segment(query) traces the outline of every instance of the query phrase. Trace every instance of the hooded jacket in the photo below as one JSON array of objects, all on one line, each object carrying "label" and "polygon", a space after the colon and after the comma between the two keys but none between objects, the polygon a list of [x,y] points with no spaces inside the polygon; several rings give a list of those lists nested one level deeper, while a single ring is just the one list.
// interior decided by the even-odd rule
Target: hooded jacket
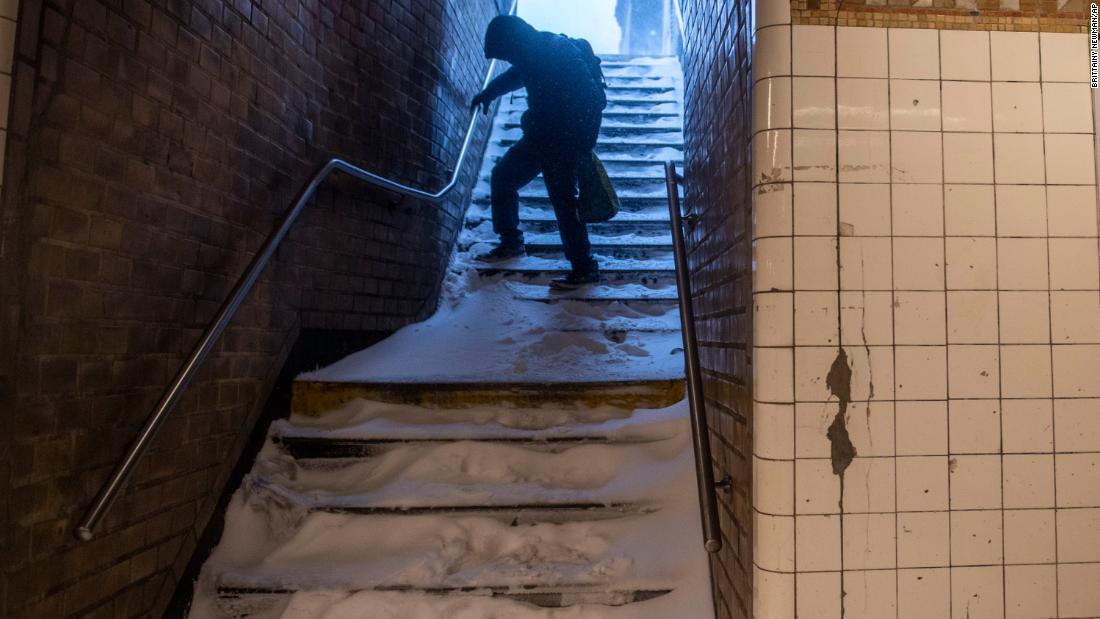
[{"label": "hooded jacket", "polygon": [[526,87],[528,111],[524,113],[521,123],[525,136],[540,143],[568,145],[590,150],[595,147],[605,103],[602,80],[594,73],[587,54],[569,37],[536,30],[520,18],[512,16],[497,16],[488,26],[485,38],[485,56],[508,61],[513,66],[486,86],[485,93],[492,98]]}]

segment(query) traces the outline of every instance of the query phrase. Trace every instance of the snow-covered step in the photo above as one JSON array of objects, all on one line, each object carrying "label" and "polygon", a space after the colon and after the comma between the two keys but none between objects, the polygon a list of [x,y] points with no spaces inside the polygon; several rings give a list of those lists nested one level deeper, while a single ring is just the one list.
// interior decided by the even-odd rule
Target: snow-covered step
[{"label": "snow-covered step", "polygon": [[492,405],[533,408],[551,405],[560,406],[610,406],[628,409],[665,407],[682,399],[685,389],[683,380],[593,381],[548,382],[538,381],[508,383],[492,382],[379,382],[357,381],[358,369],[354,356],[326,368],[320,372],[307,373],[294,382],[292,408],[296,414],[316,417],[333,412],[354,401],[367,401],[406,404],[435,409],[461,409]]},{"label": "snow-covered step", "polygon": [[[605,259],[649,260],[666,259],[671,266],[672,254],[672,245],[644,245],[636,243],[607,243],[592,244],[591,249],[593,256],[602,263]],[[531,256],[554,259],[564,258],[564,246],[560,242],[556,243],[528,243],[527,248],[527,254]]]},{"label": "snow-covered step", "polygon": [[[667,198],[667,191],[664,177],[657,177],[650,175],[642,175],[608,174],[609,178],[614,186],[617,195],[621,198],[650,197]],[[547,192],[544,178],[541,175],[520,190],[520,196],[545,196]],[[478,200],[485,200],[491,196],[491,181],[488,177],[479,180],[474,192]]]},{"label": "snow-covered step", "polygon": [[527,294],[517,294],[518,299],[550,304],[557,304],[573,302],[589,305],[618,304],[636,309],[646,307],[650,307],[662,311],[678,307],[678,299],[674,290],[670,292],[660,291],[639,292],[638,294],[630,294],[622,292],[609,292],[605,290],[584,289],[583,291],[572,291],[565,293],[548,290],[544,287],[534,287]]},{"label": "snow-covered step", "polygon": [[483,616],[525,618],[545,617],[544,611],[538,609],[574,608],[583,613],[577,617],[600,617],[603,609],[649,601],[667,595],[672,589],[610,589],[581,584],[551,587],[484,586],[429,588],[400,587],[341,592],[328,591],[302,592],[287,588],[218,587],[216,609],[220,616],[244,619],[250,617],[271,617],[273,613],[293,606],[295,618],[312,619],[331,616],[328,611],[335,606],[360,608],[369,613],[353,615],[357,617],[393,616],[402,609],[415,608],[426,613],[417,616],[448,617],[470,612],[472,607]]},{"label": "snow-covered step", "polygon": [[613,69],[609,71],[604,71],[606,81],[610,84],[634,85],[638,84],[643,85],[674,85],[676,75],[655,73],[640,75],[624,74]]},{"label": "snow-covered step", "polygon": [[214,571],[209,577],[220,587],[259,589],[350,590],[405,588],[450,589],[473,586],[522,588],[579,585],[631,588],[661,580],[662,564],[638,564],[638,560],[659,558],[659,549],[636,546],[637,528],[651,521],[658,527],[671,516],[666,510],[590,520],[555,523],[541,522],[518,525],[504,519],[461,514],[371,515],[320,511],[275,513],[284,506],[275,498],[260,496],[250,501],[239,495],[231,503],[225,531],[250,547],[228,550],[219,561],[215,555]]},{"label": "snow-covered step", "polygon": [[[618,137],[601,137],[596,146],[596,152],[629,152],[649,148],[683,150],[682,136],[677,132],[663,131],[642,136]],[[517,131],[508,132],[496,143],[503,147],[510,147],[520,140],[521,132]]]},{"label": "snow-covered step", "polygon": [[[668,233],[670,226],[668,220],[649,218],[629,219],[618,217],[610,221],[587,225],[591,235],[608,236],[632,235],[639,236],[660,236]],[[528,234],[558,234],[558,223],[550,213],[545,213],[543,217],[522,217],[520,225],[521,230]],[[467,228],[476,228],[484,223],[491,222],[491,218],[467,217],[465,224]]]},{"label": "snow-covered step", "polygon": [[[620,210],[613,219],[606,223],[637,223],[659,221],[667,224],[669,216],[667,204],[627,204],[628,209],[621,206]],[[539,200],[533,199],[530,203],[526,203],[521,199],[519,212],[521,221],[556,221],[555,214],[549,200]],[[483,222],[491,222],[491,200],[486,194],[475,195],[473,202],[467,212],[467,218],[475,227]]]},{"label": "snow-covered step", "polygon": [[[609,95],[607,105],[603,113],[616,112],[663,112],[679,110],[679,103],[674,94],[667,97],[651,98],[640,96],[617,95],[613,96]],[[516,93],[502,100],[501,109],[507,111],[525,109],[526,100]]]},{"label": "snow-covered step", "polygon": [[[638,234],[624,234],[618,237],[610,235],[599,235],[590,230],[589,238],[591,250],[595,255],[617,260],[672,261],[672,238],[658,234],[646,235]],[[525,235],[526,255],[550,259],[561,259],[564,248],[559,234],[554,232],[544,233],[528,231]],[[499,244],[495,235],[487,235],[481,229],[473,231],[464,231],[459,238],[459,249],[463,251],[486,251]]]},{"label": "snow-covered step", "polygon": [[[602,159],[606,156],[620,155],[635,156],[639,157],[648,152],[651,156],[655,153],[666,152],[676,153],[677,157],[682,157],[683,143],[675,141],[644,141],[635,139],[627,140],[604,140],[598,143],[595,149],[596,154]],[[507,138],[501,141],[502,146],[509,147],[515,144],[516,139]],[[655,159],[666,160],[661,155],[657,154]]]},{"label": "snow-covered step", "polygon": [[[518,298],[544,302],[551,301],[591,301],[597,303],[623,301],[652,301],[677,303],[678,298],[675,285],[655,285],[645,282],[632,282],[612,284],[603,283],[572,291],[549,290],[546,286],[518,280],[506,282],[514,295]],[[666,310],[661,310],[651,315],[659,315]]]},{"label": "snow-covered step", "polygon": [[312,436],[278,435],[272,437],[272,441],[286,453],[297,459],[339,459],[376,457],[401,448],[452,443],[456,441],[471,441],[476,443],[514,445],[541,451],[558,452],[581,445],[636,444],[649,443],[662,439],[650,437],[632,436],[617,437],[603,434],[568,436],[541,436],[535,435],[524,437],[495,436],[476,438],[461,436],[426,438],[332,438]]},{"label": "snow-covered step", "polygon": [[[602,257],[616,259],[652,261],[658,259],[671,261],[672,244],[671,237],[651,236],[639,236],[607,237],[590,234],[591,250],[598,260]],[[558,234],[540,234],[526,234],[526,254],[531,256],[554,259],[563,258],[564,247]],[[495,245],[495,239],[467,238],[464,234],[464,238],[460,243],[460,247],[471,248],[476,244],[490,242]]]},{"label": "snow-covered step", "polygon": [[[675,88],[671,85],[625,85],[609,84],[606,90],[608,100],[645,98],[650,101],[672,101],[675,94]],[[514,94],[517,99],[526,99],[526,91],[520,90]]]},{"label": "snow-covered step", "polygon": [[[653,213],[656,217],[659,211],[663,208],[666,219],[668,215],[667,198],[654,196],[646,197],[619,196],[620,214],[629,213]],[[539,195],[532,191],[526,191],[521,192],[519,203],[521,212],[534,211],[552,211],[552,206],[550,200],[545,194]],[[488,208],[490,202],[489,195],[474,198],[474,204]]]},{"label": "snow-covered step", "polygon": [[[667,234],[661,235],[635,235],[607,236],[589,232],[589,241],[593,247],[619,248],[634,247],[641,249],[658,250],[671,249],[672,243],[671,235]],[[527,234],[526,241],[528,252],[532,251],[532,247],[542,247],[547,246],[560,247],[560,237],[556,234]]]},{"label": "snow-covered step", "polygon": [[337,514],[351,514],[361,516],[459,516],[492,519],[514,526],[519,526],[543,523],[550,524],[560,524],[570,522],[608,520],[632,515],[650,513],[656,509],[646,506],[616,503],[609,504],[572,502],[562,503],[505,504],[484,506],[476,505],[386,506],[328,505],[318,507],[314,510]]},{"label": "snow-covered step", "polygon": [[[622,210],[611,220],[603,224],[640,225],[652,223],[658,223],[662,232],[670,229],[668,209],[655,204],[648,207],[634,210]],[[549,204],[545,204],[538,206],[528,205],[520,210],[521,222],[535,223],[544,222],[552,222],[556,224],[554,213]],[[475,227],[483,222],[491,222],[491,215],[488,200],[483,203],[472,205],[466,216]],[[590,231],[594,230],[593,226],[598,226],[602,224],[589,224]]]},{"label": "snow-covered step", "polygon": [[[634,283],[655,287],[675,285],[675,270],[671,261],[643,260],[605,260],[600,263],[601,282],[609,284]],[[571,271],[571,266],[567,261],[538,258],[534,256],[527,256],[491,265],[477,266],[475,271],[483,277],[496,277],[517,278],[530,283],[548,284],[551,279],[564,276]]]},{"label": "snow-covered step", "polygon": [[675,56],[655,55],[639,55],[608,53],[597,54],[603,63],[614,63],[626,65],[634,65],[650,67],[661,67],[678,68],[678,61]]},{"label": "snow-covered step", "polygon": [[[632,126],[637,125],[645,126],[650,124],[669,125],[681,128],[680,115],[674,108],[666,111],[655,110],[651,111],[642,110],[624,111],[614,111],[604,110],[603,117],[605,126],[624,125]],[[513,123],[519,123],[525,108],[512,106],[506,109],[502,108],[498,116],[498,121]]]},{"label": "snow-covered step", "polygon": [[[644,178],[637,179],[625,179],[620,183],[616,185],[616,194],[620,201],[624,201],[646,199],[654,201],[662,201],[667,205],[668,198],[663,182]],[[520,199],[530,200],[548,198],[544,179],[538,178],[519,190]],[[491,199],[491,192],[487,190],[475,192],[475,202],[483,202]],[[480,184],[479,188],[485,186]]]},{"label": "snow-covered step", "polygon": [[[600,139],[635,137],[642,139],[652,136],[657,136],[670,141],[682,141],[681,127],[671,122],[658,123],[646,122],[627,122],[615,121],[613,122],[604,122],[599,133]],[[507,132],[510,137],[518,137],[521,132],[521,123],[517,121],[509,121],[500,126]]]},{"label": "snow-covered step", "polygon": [[[638,175],[650,177],[664,173],[664,160],[659,158],[637,157],[628,157],[615,154],[608,155],[604,154],[600,156],[606,170],[611,177],[622,175]],[[682,166],[682,151],[669,151],[669,160],[676,162],[678,166]],[[500,153],[487,155],[487,158],[495,164],[503,155],[503,148]],[[484,181],[489,178],[485,176]]]}]

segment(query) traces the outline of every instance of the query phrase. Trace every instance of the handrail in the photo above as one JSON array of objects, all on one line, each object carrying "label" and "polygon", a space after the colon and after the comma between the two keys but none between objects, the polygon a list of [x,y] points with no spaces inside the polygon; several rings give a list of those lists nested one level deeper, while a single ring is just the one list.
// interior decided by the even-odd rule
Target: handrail
[{"label": "handrail", "polygon": [[[479,110],[474,108],[459,155],[447,184],[438,191],[430,192],[403,184],[396,181],[362,169],[341,159],[332,159],[320,167],[301,190],[275,230],[268,237],[220,308],[216,317],[203,334],[200,340],[163,395],[122,459],[98,493],[75,530],[76,537],[82,541],[90,541],[94,536],[95,529],[107,512],[167,417],[174,409],[199,368],[208,356],[295,222],[322,182],[334,172],[339,171],[366,182],[403,195],[438,203],[452,191],[457,184],[470,148],[479,118]],[[490,63],[482,88],[486,87],[493,77],[497,62],[494,58]],[[519,0],[513,0],[508,14],[514,14]]]},{"label": "handrail", "polygon": [[710,442],[694,317],[691,283],[688,269],[679,194],[679,184],[682,179],[677,173],[675,163],[670,161],[665,164],[666,186],[671,223],[682,335],[697,479],[705,547],[710,554],[720,551],[723,545],[721,533],[711,455]]}]

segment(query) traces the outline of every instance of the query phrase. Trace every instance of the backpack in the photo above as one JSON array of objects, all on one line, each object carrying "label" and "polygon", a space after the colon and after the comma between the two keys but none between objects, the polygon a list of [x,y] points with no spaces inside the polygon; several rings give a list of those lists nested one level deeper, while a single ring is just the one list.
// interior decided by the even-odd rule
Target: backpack
[{"label": "backpack", "polygon": [[607,84],[601,67],[602,61],[595,53],[589,42],[584,39],[569,38],[570,42],[576,47],[587,67],[592,86],[593,104],[601,113],[607,106],[606,92]]}]

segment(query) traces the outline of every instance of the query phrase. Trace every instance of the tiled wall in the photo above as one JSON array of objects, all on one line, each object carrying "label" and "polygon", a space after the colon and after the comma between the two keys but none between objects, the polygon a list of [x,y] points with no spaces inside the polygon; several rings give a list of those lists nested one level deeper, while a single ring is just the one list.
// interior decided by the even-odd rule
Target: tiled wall
[{"label": "tiled wall", "polygon": [[754,62],[754,399],[755,616],[759,619],[1100,617],[1100,289],[1092,100],[1085,34],[926,30],[790,25],[785,3],[759,3]]},{"label": "tiled wall", "polygon": [[685,207],[698,217],[688,236],[697,326],[716,477],[732,476],[732,487],[718,493],[724,548],[713,560],[714,597],[720,618],[752,616],[752,564],[751,453],[752,449],[751,352],[751,188],[749,150],[751,125],[750,82],[751,4],[748,0],[685,3],[686,32],[684,54],[685,90]]}]

